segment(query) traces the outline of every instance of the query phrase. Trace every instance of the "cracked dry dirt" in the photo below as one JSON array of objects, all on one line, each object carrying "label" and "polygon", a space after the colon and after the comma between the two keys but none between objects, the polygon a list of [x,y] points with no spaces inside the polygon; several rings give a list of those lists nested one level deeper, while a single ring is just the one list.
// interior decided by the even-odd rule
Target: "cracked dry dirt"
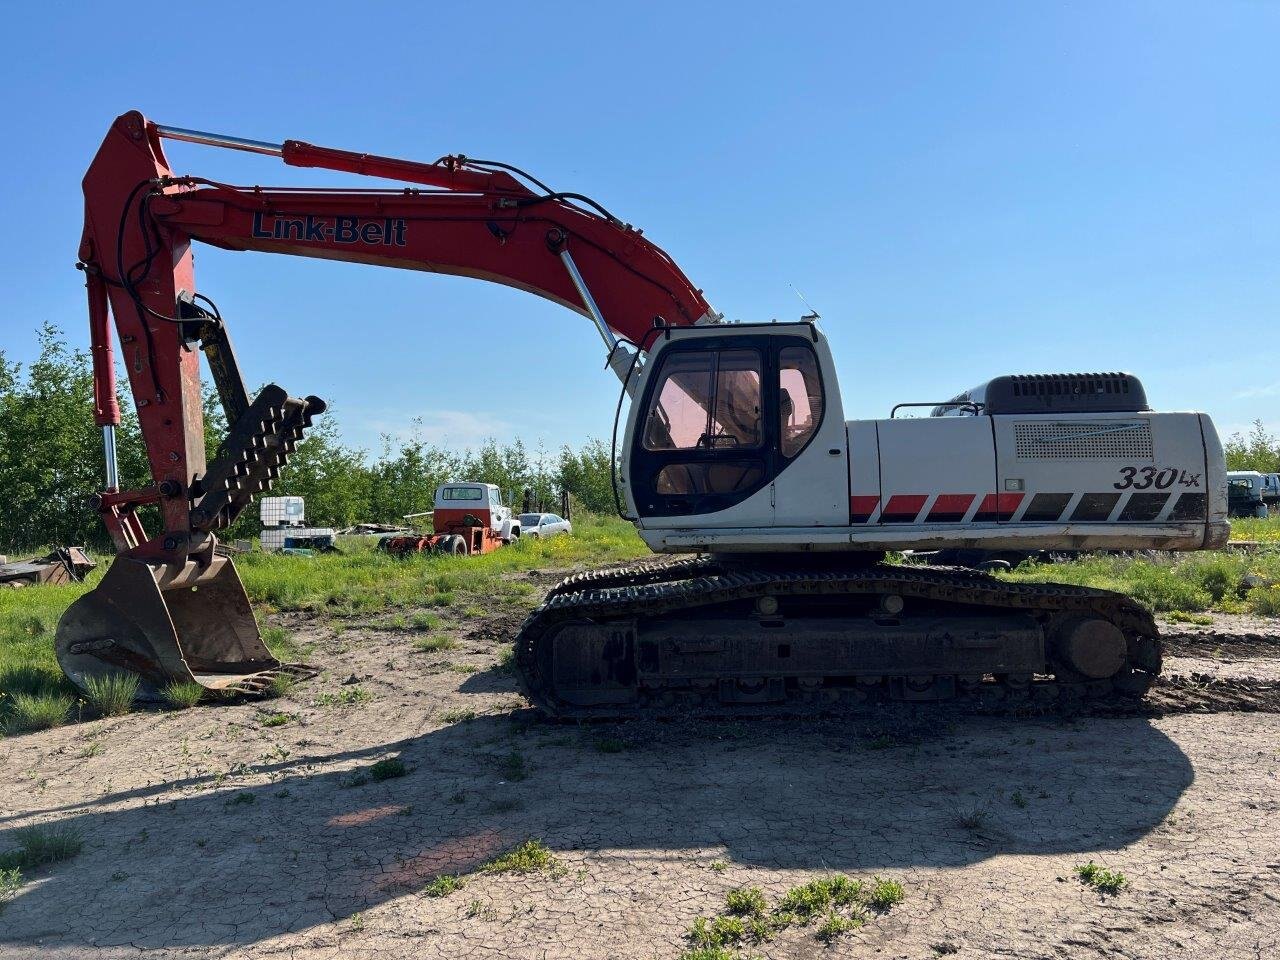
[{"label": "cracked dry dirt", "polygon": [[[892,877],[905,885],[906,902],[825,947],[803,926],[743,952],[764,957],[1003,957],[1264,958],[1280,952],[1280,706],[1280,624],[1224,619],[1207,628],[1172,625],[1166,684],[1146,716],[1054,718],[956,716],[923,708],[911,716],[575,727],[542,723],[527,709],[497,657],[521,617],[511,608],[486,620],[448,613],[441,629],[459,641],[452,651],[414,653],[415,632],[375,630],[304,617],[274,618],[315,646],[308,658],[326,672],[282,699],[101,720],[0,741],[0,851],[20,826],[57,822],[80,829],[86,844],[78,858],[37,872],[0,914],[0,956],[17,959],[86,957],[489,958],[676,958],[693,919],[720,910],[727,890],[752,884],[774,899],[789,887],[832,871]],[[449,897],[431,898],[422,889],[436,875],[465,873],[531,836],[547,843],[561,866],[552,872],[475,876]],[[1125,873],[1130,887],[1106,899],[1080,885],[1071,868],[1091,859]],[[360,784],[359,771],[392,754],[409,766],[404,777]],[[372,698],[336,706],[319,699],[358,687]],[[983,810],[978,826],[961,826],[960,814]],[[283,726],[263,725],[273,711],[291,715]]]}]

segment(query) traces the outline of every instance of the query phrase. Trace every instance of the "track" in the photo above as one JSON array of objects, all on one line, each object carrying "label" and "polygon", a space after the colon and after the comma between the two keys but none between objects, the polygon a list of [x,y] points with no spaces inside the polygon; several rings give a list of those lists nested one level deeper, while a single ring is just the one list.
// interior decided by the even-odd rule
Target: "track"
[{"label": "track", "polygon": [[[1127,645],[1127,664],[1111,678],[1093,681],[1059,668],[1054,674],[956,675],[951,702],[984,711],[1017,712],[1093,708],[1134,710],[1136,700],[1154,684],[1162,663],[1158,631],[1150,613],[1129,598],[1111,592],[1070,586],[1010,583],[970,571],[880,564],[862,569],[783,571],[700,558],[584,573],[569,578],[551,590],[544,604],[528,618],[516,642],[516,667],[526,695],[544,712],[563,719],[618,718],[674,714],[747,715],[812,712],[873,705],[901,697],[902,683],[910,678],[878,675],[838,684],[827,681],[789,687],[771,703],[725,702],[713,684],[641,677],[625,692],[631,703],[572,703],[554,687],[550,655],[556,632],[569,628],[595,633],[601,644],[626,632],[629,624],[666,617],[679,622],[701,616],[714,627],[718,613],[770,596],[821,619],[820,602],[871,602],[890,594],[910,603],[945,610],[975,610],[1035,618],[1048,629],[1061,617],[1080,616],[1102,619],[1122,631]],[[602,660],[600,674],[617,670]]]}]

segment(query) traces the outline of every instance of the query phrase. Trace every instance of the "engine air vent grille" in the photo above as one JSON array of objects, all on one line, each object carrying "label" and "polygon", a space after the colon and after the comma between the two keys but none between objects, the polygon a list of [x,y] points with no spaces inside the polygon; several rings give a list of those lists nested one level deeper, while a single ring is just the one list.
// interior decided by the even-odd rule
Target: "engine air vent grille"
[{"label": "engine air vent grille", "polygon": [[1153,451],[1150,424],[1147,420],[1127,421],[1094,421],[1084,422],[1038,421],[1016,422],[1015,427],[1015,448],[1018,459],[1029,460],[1052,459],[1104,459],[1153,460]]}]

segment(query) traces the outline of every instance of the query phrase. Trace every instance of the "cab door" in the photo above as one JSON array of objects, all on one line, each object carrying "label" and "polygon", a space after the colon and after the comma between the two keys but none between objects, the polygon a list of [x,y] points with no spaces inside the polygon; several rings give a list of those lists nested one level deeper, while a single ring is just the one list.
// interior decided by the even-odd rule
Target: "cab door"
[{"label": "cab door", "polygon": [[744,527],[840,525],[848,524],[848,487],[845,432],[839,398],[825,345],[815,337],[788,333],[745,332],[722,336],[695,336],[668,346],[656,357],[655,377],[647,383],[634,424],[626,465],[632,497],[640,518],[665,527]]}]

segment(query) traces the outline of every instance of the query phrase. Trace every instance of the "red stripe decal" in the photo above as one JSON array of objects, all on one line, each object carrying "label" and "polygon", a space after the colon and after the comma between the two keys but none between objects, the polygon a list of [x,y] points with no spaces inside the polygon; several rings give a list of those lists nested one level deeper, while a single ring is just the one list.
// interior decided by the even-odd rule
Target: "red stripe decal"
[{"label": "red stripe decal", "polygon": [[1017,509],[1024,497],[1024,493],[1000,493],[985,495],[974,518],[976,520],[1009,519]]},{"label": "red stripe decal", "polygon": [[874,495],[867,496],[863,495],[850,496],[850,508],[851,522],[860,523],[867,522],[874,512],[879,502],[879,497]]},{"label": "red stripe decal", "polygon": [[884,515],[915,517],[923,508],[928,499],[928,495],[892,495],[887,502],[883,511]]},{"label": "red stripe decal", "polygon": [[936,499],[925,522],[959,522],[964,516],[975,498],[975,494],[941,494]]}]

